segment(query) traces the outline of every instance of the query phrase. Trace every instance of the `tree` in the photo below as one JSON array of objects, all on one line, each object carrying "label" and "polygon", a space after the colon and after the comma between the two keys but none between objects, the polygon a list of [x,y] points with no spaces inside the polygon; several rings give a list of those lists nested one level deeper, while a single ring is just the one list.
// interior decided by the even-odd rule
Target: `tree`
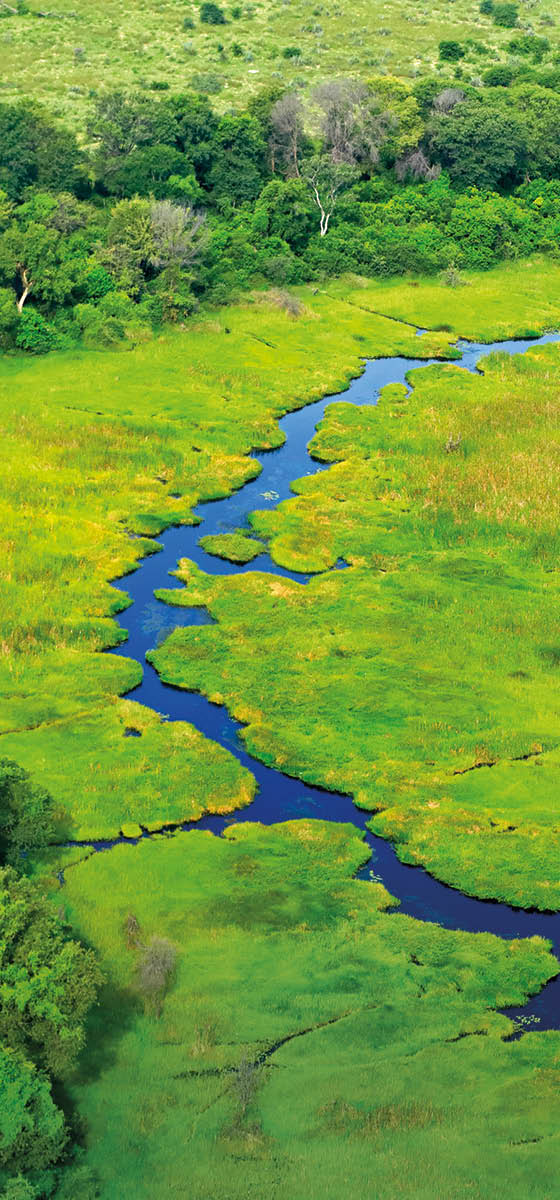
[{"label": "tree", "polygon": [[299,160],[302,140],[304,132],[303,123],[303,107],[301,99],[295,92],[289,92],[277,100],[273,106],[270,115],[271,130],[269,144],[273,171],[280,165],[286,175],[300,176]]},{"label": "tree", "polygon": [[13,862],[21,864],[21,852],[45,847],[52,835],[53,802],[48,792],[42,788],[33,786],[28,773],[15,763],[7,759],[0,759],[0,863]]},{"label": "tree", "polygon": [[0,1179],[4,1172],[29,1174],[43,1170],[59,1160],[67,1144],[67,1136],[62,1112],[53,1103],[48,1079],[18,1052],[0,1046]]},{"label": "tree", "polygon": [[277,178],[265,185],[256,203],[252,222],[254,231],[258,236],[280,238],[296,253],[302,252],[307,245],[316,223],[314,201],[310,193],[309,185],[302,178],[282,180]]},{"label": "tree", "polygon": [[448,169],[452,180],[460,185],[491,189],[512,185],[522,177],[527,157],[527,136],[522,124],[513,113],[506,111],[491,100],[474,98],[457,105],[449,115],[439,115],[433,118],[428,134],[428,144],[431,156]]},{"label": "tree", "polygon": [[321,113],[321,131],[325,148],[335,164],[363,165],[371,168],[378,161],[380,148],[392,123],[388,113],[381,111],[378,103],[365,85],[351,80],[333,80],[322,84],[314,90],[313,97]]},{"label": "tree", "polygon": [[204,215],[164,200],[152,205],[151,213],[152,243],[150,262],[157,270],[162,270],[176,276],[185,268],[194,264],[203,251],[208,239]]},{"label": "tree", "polygon": [[74,136],[68,131],[56,125],[50,117],[36,104],[27,102],[16,104],[0,104],[0,186],[12,201],[21,199],[26,188],[33,185],[74,192],[84,187],[83,158]]},{"label": "tree", "polygon": [[14,221],[0,237],[0,281],[15,288],[17,305],[20,314],[31,293],[49,303],[61,305],[68,301],[77,287],[85,269],[85,260],[82,254],[74,254],[71,242],[57,230],[32,220],[25,228]]},{"label": "tree", "polygon": [[244,115],[228,115],[221,118],[211,148],[211,166],[203,181],[216,198],[223,197],[229,199],[234,205],[255,200],[261,190],[266,172],[266,145],[257,119]]},{"label": "tree", "polygon": [[139,197],[122,200],[112,208],[107,234],[107,245],[104,258],[117,287],[131,296],[136,297],[140,294],[144,286],[146,270],[149,266],[153,252],[151,209],[150,200]]},{"label": "tree", "polygon": [[0,1042],[6,1047],[27,1057],[56,1076],[63,1076],[73,1065],[85,1039],[84,1026],[85,1017],[94,1001],[101,978],[94,954],[69,937],[49,904],[31,881],[19,876],[9,867],[0,869]]},{"label": "tree", "polygon": [[533,176],[539,175],[547,179],[558,178],[560,171],[560,142],[558,134],[560,127],[560,96],[549,89],[534,84],[526,83],[513,87],[504,99],[508,111],[511,104],[511,111],[520,122],[525,132],[527,141],[527,171]]},{"label": "tree", "polygon": [[302,171],[302,177],[310,190],[320,214],[320,236],[324,237],[328,230],[330,219],[340,193],[349,187],[359,177],[356,169],[346,162],[335,162],[325,155],[316,155],[305,162]]},{"label": "tree", "polygon": [[153,195],[159,200],[167,195],[167,183],[171,176],[181,176],[189,170],[188,160],[177,148],[162,144],[138,148],[127,155],[108,180],[108,189],[114,194],[130,198],[136,195]]},{"label": "tree", "polygon": [[88,124],[88,135],[98,143],[98,172],[102,181],[110,181],[112,175],[119,167],[123,159],[141,147],[175,143],[177,131],[172,112],[168,105],[146,96],[115,91],[103,94],[95,102],[93,115]]}]

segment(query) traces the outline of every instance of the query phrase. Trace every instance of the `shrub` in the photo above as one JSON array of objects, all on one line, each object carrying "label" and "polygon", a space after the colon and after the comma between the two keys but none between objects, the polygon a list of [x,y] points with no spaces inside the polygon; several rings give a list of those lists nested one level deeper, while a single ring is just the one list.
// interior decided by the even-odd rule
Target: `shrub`
[{"label": "shrub", "polygon": [[464,57],[465,52],[462,46],[458,42],[450,40],[442,40],[439,44],[439,56],[441,60],[448,61],[457,61],[463,57]]},{"label": "shrub", "polygon": [[289,46],[282,51],[282,56],[286,59],[297,58],[301,57],[301,50],[299,47]]},{"label": "shrub", "polygon": [[514,73],[513,69],[505,64],[497,64],[485,72],[483,76],[483,81],[486,86],[491,87],[506,87],[510,85],[514,77]]},{"label": "shrub", "polygon": [[497,26],[507,28],[512,28],[516,26],[518,15],[518,6],[510,0],[504,0],[504,2],[494,4],[492,13],[493,23]]},{"label": "shrub", "polygon": [[483,0],[480,4],[479,10],[481,14],[486,15],[492,14],[494,6],[493,0]]},{"label": "shrub", "polygon": [[84,290],[87,299],[94,302],[114,290],[114,282],[106,269],[102,266],[97,266],[90,270],[84,279]]},{"label": "shrub", "polygon": [[212,25],[221,25],[226,24],[226,18],[221,8],[211,0],[204,0],[200,9],[200,22]]},{"label": "shrub", "polygon": [[35,354],[47,353],[56,346],[56,333],[36,309],[28,308],[22,311],[16,336],[16,344],[19,348]]},{"label": "shrub", "polygon": [[183,21],[183,27],[182,25],[184,31],[193,30],[195,27],[195,23],[191,17],[185,17]]}]

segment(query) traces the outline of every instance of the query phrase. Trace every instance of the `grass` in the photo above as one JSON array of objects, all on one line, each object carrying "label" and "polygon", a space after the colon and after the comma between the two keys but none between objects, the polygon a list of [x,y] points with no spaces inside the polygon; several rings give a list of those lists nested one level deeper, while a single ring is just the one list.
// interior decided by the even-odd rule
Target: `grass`
[{"label": "grass", "polygon": [[[557,747],[560,743],[559,702],[558,540],[557,447],[551,433],[559,421],[560,357],[556,345],[533,350],[523,357],[491,356],[482,378],[446,364],[413,372],[414,391],[407,399],[402,388],[388,388],[378,408],[332,404],[311,446],[313,453],[335,466],[297,482],[297,496],[268,512],[253,514],[252,525],[278,563],[295,570],[325,571],[343,557],[353,569],[319,577],[307,587],[255,573],[238,578],[208,577],[186,562],[178,574],[187,584],[184,603],[204,603],[219,624],[178,630],[150,657],[166,681],[220,696],[246,726],[245,739],[252,753],[312,782],[353,794],[362,806],[381,811],[372,828],[396,840],[401,858],[421,863],[449,883],[475,894],[543,908],[560,908]],[[445,452],[449,436],[461,432],[459,452]],[[503,768],[464,775],[470,768],[499,762]],[[162,597],[177,603],[177,593],[164,591]]]},{"label": "grass", "polygon": [[[97,1174],[102,1200],[184,1195],[185,1175],[192,1200],[230,1200],[271,1195],[280,1200],[363,1195],[364,1182],[375,1171],[375,1196],[382,1200],[400,1196],[502,1197],[504,1177],[512,1198],[552,1194],[558,1163],[558,1034],[532,1034],[513,1044],[502,1040],[511,1026],[493,1007],[519,1002],[556,968],[540,938],[506,944],[493,936],[455,933],[383,911],[389,899],[382,886],[351,881],[350,874],[364,858],[363,844],[352,827],[300,821],[273,828],[237,824],[222,840],[198,832],[119,848],[72,867],[55,901],[103,960],[109,979],[72,1094],[87,1122],[86,1162]],[[123,927],[130,911],[139,921],[141,941],[166,936],[178,950],[177,970],[159,1021],[144,1013],[136,982],[137,951],[127,945]]]},{"label": "grass", "polygon": [[[192,504],[226,494],[259,472],[258,463],[249,457],[252,446],[275,446],[281,439],[276,419],[287,410],[342,386],[359,371],[362,354],[398,351],[425,355],[446,349],[449,334],[430,335],[419,345],[413,330],[303,290],[306,305],[297,322],[260,297],[206,318],[186,334],[172,333],[126,353],[74,352],[39,360],[4,358],[0,363],[0,467],[3,483],[0,511],[0,678],[2,747],[51,788],[60,811],[60,827],[85,837],[117,834],[124,820],[130,826],[162,824],[202,811],[206,796],[222,810],[229,785],[232,808],[247,791],[246,777],[225,752],[220,756],[222,780],[209,790],[205,766],[189,800],[171,775],[174,766],[163,766],[155,787],[137,784],[145,767],[138,740],[122,741],[123,717],[115,699],[139,681],[141,668],[135,662],[98,653],[120,640],[113,618],[128,603],[125,591],[106,582],[133,569],[140,555],[158,551],[152,537],[170,523],[192,522]],[[177,743],[169,726],[151,722],[143,746],[191,771],[195,760],[214,754],[206,741],[193,742],[187,725]],[[83,784],[97,774],[94,791]],[[223,366],[227,327],[227,367]]]},{"label": "grass", "polygon": [[[519,1004],[557,969],[545,943],[454,933],[386,911],[390,899],[380,884],[351,881],[365,851],[354,827],[295,821],[272,829],[238,823],[220,840],[200,831],[160,837],[95,855],[83,849],[52,853],[38,864],[38,875],[52,890],[54,870],[65,867],[65,887],[53,889],[53,903],[101,957],[107,980],[78,1073],[67,1086],[85,1127],[85,1158],[99,1180],[100,1200],[185,1195],[201,1200],[360,1196],[502,1200],[505,1179],[513,1200],[553,1195],[558,1171],[558,1034],[546,1032],[506,1042],[512,1025],[495,1009]],[[494,360],[472,380],[448,365],[415,373],[413,398],[388,388],[377,411],[332,405],[313,447],[333,467],[303,484],[272,518],[255,517],[254,529],[278,559],[327,564],[342,553],[352,567],[302,586],[254,572],[234,580],[210,578],[188,567],[188,590],[214,611],[219,624],[176,633],[157,652],[158,667],[181,684],[217,691],[246,722],[251,750],[313,779],[354,790],[361,803],[382,808],[373,819],[407,856],[485,895],[490,855],[494,891],[542,904],[547,880],[558,878],[554,810],[558,726],[555,450],[559,351],[533,352],[521,365]],[[107,584],[157,548],[154,538],[168,523],[192,522],[192,504],[230,492],[259,470],[250,448],[279,445],[278,416],[344,386],[370,354],[443,355],[454,335],[503,326],[509,335],[560,323],[560,309],[544,297],[559,293],[560,267],[535,259],[544,290],[537,296],[523,265],[495,272],[504,302],[498,319],[490,288],[494,273],[472,278],[464,309],[447,287],[419,280],[413,302],[430,299],[431,324],[453,324],[453,331],[423,334],[381,315],[396,293],[352,280],[316,295],[298,288],[302,309],[296,321],[259,296],[131,351],[6,359],[0,363],[0,468],[2,472],[0,583],[0,753],[20,762],[55,795],[59,836],[101,837],[240,806],[252,797],[253,781],[232,756],[184,723],[169,724],[122,696],[141,676],[138,663],[101,652],[120,638],[114,618],[127,602],[125,583]],[[141,939],[168,938],[179,954],[160,1021],[144,1011],[137,980],[138,949],[128,944],[122,928],[130,911],[140,922]],[[495,755],[497,766],[456,776],[452,770]],[[449,432],[464,435],[459,453],[445,454]],[[516,763],[515,755],[534,749],[535,759]]]},{"label": "grass", "polygon": [[[390,6],[379,0],[320,2],[311,8],[300,0],[279,3],[269,0],[223,6],[229,22],[216,27],[200,24],[198,4],[176,0],[162,0],[158,4],[132,0],[125,7],[116,0],[57,0],[56,9],[46,13],[39,0],[28,0],[32,15],[7,17],[0,21],[0,43],[3,66],[2,95],[7,99],[31,95],[47,103],[53,111],[82,128],[92,97],[103,81],[104,88],[149,87],[154,80],[178,93],[192,86],[209,91],[220,107],[244,106],[249,95],[268,83],[299,84],[305,87],[321,78],[397,74],[412,78],[421,73],[441,71],[444,83],[455,74],[455,65],[438,63],[438,44],[443,39],[459,40],[466,52],[459,68],[464,79],[479,78],[488,65],[507,57],[507,46],[514,33],[494,26],[489,16],[480,15],[478,0],[458,0],[419,6],[410,0],[398,0]],[[525,26],[529,15],[532,27],[550,40],[552,55],[558,44],[558,26],[541,23],[559,17],[556,3],[536,0],[528,14],[521,10],[520,19]],[[283,51],[295,47],[297,56],[285,58]],[[194,28],[184,28],[185,18],[193,20]]]},{"label": "grass", "polygon": [[200,544],[206,552],[221,558],[237,563],[245,563],[253,560],[264,552],[264,545],[240,531],[235,533],[203,536],[200,540]]}]

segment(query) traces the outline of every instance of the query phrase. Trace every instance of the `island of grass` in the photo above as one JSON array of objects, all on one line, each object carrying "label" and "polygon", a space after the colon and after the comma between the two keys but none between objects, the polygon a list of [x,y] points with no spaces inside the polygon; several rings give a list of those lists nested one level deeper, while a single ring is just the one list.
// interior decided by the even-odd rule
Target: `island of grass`
[{"label": "island of grass", "polygon": [[208,554],[239,564],[243,564],[251,561],[263,553],[266,548],[261,542],[240,531],[227,534],[208,535],[201,538],[199,544]]}]

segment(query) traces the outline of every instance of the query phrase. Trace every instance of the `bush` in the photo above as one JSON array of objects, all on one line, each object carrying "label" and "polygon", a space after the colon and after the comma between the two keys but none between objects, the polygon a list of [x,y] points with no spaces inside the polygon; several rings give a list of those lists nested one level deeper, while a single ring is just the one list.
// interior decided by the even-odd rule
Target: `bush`
[{"label": "bush", "polygon": [[226,18],[221,8],[211,0],[204,0],[200,9],[200,22],[212,25],[221,25],[226,24]]},{"label": "bush", "polygon": [[89,300],[94,302],[114,290],[114,283],[111,277],[107,271],[103,266],[96,266],[85,275],[84,285],[85,297]]},{"label": "bush", "polygon": [[299,47],[289,46],[282,51],[282,56],[286,59],[297,58],[301,57],[301,50]]},{"label": "bush", "polygon": [[439,56],[442,61],[457,61],[463,57],[464,57],[465,52],[462,46],[458,42],[450,40],[442,40],[439,44]]},{"label": "bush", "polygon": [[479,10],[481,14],[486,15],[492,14],[494,6],[493,0],[483,0],[480,4]]},{"label": "bush", "polygon": [[16,344],[19,348],[35,354],[47,353],[55,347],[57,341],[55,332],[38,311],[32,308],[25,308],[21,315],[16,336]]},{"label": "bush", "polygon": [[499,64],[492,67],[484,73],[483,78],[484,84],[489,87],[506,87],[510,85],[514,77],[514,72],[512,68],[504,64]]},{"label": "bush", "polygon": [[195,27],[195,23],[191,17],[185,17],[183,21],[183,27],[182,25],[184,31],[193,30]]},{"label": "bush", "polygon": [[492,13],[493,23],[497,26],[507,28],[512,28],[516,26],[518,15],[518,6],[510,0],[504,0],[504,2],[494,4]]}]

